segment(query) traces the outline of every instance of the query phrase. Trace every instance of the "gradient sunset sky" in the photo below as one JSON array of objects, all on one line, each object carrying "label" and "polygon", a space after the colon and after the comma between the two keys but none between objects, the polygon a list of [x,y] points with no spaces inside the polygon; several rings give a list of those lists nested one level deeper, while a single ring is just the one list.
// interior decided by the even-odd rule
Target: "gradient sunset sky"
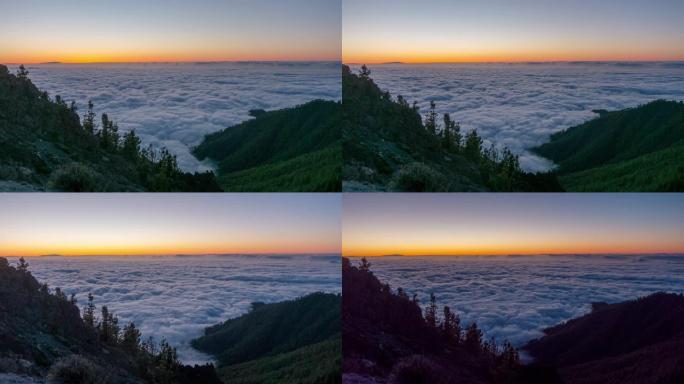
[{"label": "gradient sunset sky", "polygon": [[0,201],[0,256],[34,256],[50,254],[73,255],[156,255],[179,254],[252,253],[324,253],[339,254],[341,247],[341,196],[334,194],[235,194],[6,194]]},{"label": "gradient sunset sky", "polygon": [[343,198],[343,252],[344,256],[423,255],[479,255],[597,253],[684,253],[684,196],[676,194],[346,194]]},{"label": "gradient sunset sky", "polygon": [[341,0],[119,0],[115,1],[93,0],[68,0],[60,1],[28,0],[16,1],[0,0],[0,63],[36,63],[52,61],[69,62],[112,62],[277,60],[341,60]]},{"label": "gradient sunset sky", "polygon": [[485,0],[343,0],[343,60],[348,63],[376,63],[393,61],[412,62],[492,62],[545,61],[684,60],[684,21],[684,1],[678,0]]}]

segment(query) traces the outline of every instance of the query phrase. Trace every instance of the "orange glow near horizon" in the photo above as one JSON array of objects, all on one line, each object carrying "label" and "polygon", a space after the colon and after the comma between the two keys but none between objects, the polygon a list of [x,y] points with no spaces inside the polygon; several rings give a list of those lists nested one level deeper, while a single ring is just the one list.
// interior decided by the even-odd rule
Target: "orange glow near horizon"
[{"label": "orange glow near horizon", "polygon": [[337,254],[341,253],[340,208],[341,197],[337,195],[298,193],[294,194],[49,194],[7,194],[0,202],[0,256],[39,256],[53,254],[69,256],[104,255],[246,254]]},{"label": "orange glow near horizon", "polygon": [[573,195],[547,194],[383,194],[382,198],[370,194],[344,195],[342,255],[352,257],[374,257],[390,255],[417,256],[474,256],[497,255],[582,254],[684,254],[684,240],[681,236],[681,230],[684,226],[684,197],[645,194]]},{"label": "orange glow near horizon", "polygon": [[432,0],[418,1],[396,0],[344,0],[343,5],[343,37],[342,54],[344,63],[373,64],[391,62],[420,63],[527,62],[597,61],[684,61],[684,25],[680,21],[684,10],[684,2],[668,0],[639,1],[611,0],[598,1],[590,0],[555,1],[529,0],[514,2],[507,0]]}]

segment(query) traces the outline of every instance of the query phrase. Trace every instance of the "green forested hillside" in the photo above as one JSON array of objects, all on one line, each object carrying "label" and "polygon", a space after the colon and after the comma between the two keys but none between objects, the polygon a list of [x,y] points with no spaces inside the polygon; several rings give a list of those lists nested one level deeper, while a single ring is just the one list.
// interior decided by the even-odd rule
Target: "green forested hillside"
[{"label": "green forested hillside", "polygon": [[178,360],[176,349],[163,340],[158,343],[150,339],[143,341],[141,333],[134,323],[120,324],[117,316],[104,305],[99,308],[95,306],[93,296],[83,305],[81,313],[74,296],[69,297],[59,288],[52,289],[36,280],[29,270],[29,265],[22,258],[16,265],[12,265],[4,258],[0,257],[0,382],[83,384],[87,383],[108,384],[192,384],[196,383],[217,384],[221,383],[212,364],[201,366],[185,366]]},{"label": "green forested hillside", "polygon": [[660,100],[639,107],[613,112],[602,112],[600,117],[564,131],[552,135],[550,142],[534,149],[535,152],[556,162],[561,183],[567,189],[573,191],[679,191],[684,190],[684,103]]},{"label": "green forested hillside", "polygon": [[424,121],[416,105],[412,106],[399,95],[394,101],[390,94],[379,89],[370,76],[370,72],[365,67],[360,74],[353,74],[348,66],[343,67],[343,148],[344,160],[343,175],[345,191],[402,191],[411,192],[434,191],[556,191],[561,189],[553,175],[524,173],[520,168],[517,157],[507,150],[500,151],[494,147],[483,148],[482,140],[475,131],[462,133],[458,124],[447,115],[441,117],[434,113],[434,108],[428,111]]},{"label": "green forested hillside", "polygon": [[341,167],[340,124],[341,118],[340,103],[318,100],[297,107],[268,112],[256,111],[254,119],[206,136],[204,140],[194,151],[195,156],[201,159],[209,158],[217,164],[220,184],[225,190],[234,191],[339,191],[341,187]]},{"label": "green forested hillside", "polygon": [[309,383],[339,383],[341,379],[341,333],[340,312],[341,300],[339,295],[316,293],[299,299],[272,304],[255,303],[250,312],[242,316],[206,329],[204,336],[193,341],[193,347],[201,351],[214,355],[219,363],[219,373],[226,383],[273,383],[286,382]]},{"label": "green forested hillside", "polygon": [[98,118],[92,111],[92,106],[84,113],[82,122],[77,112],[77,107],[73,102],[69,105],[57,95],[54,100],[46,93],[38,90],[31,82],[26,71],[22,67],[17,75],[10,74],[5,66],[0,65],[0,149],[0,190],[107,191],[216,191],[220,190],[211,173],[197,174],[182,173],[179,169],[174,156],[164,149],[158,151],[151,148],[141,148],[140,140],[133,131],[120,136],[116,123],[105,114]]}]

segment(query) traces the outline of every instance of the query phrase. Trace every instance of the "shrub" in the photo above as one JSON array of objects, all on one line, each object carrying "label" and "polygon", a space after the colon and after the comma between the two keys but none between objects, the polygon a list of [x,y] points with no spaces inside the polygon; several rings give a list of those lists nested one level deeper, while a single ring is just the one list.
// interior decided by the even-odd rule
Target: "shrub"
[{"label": "shrub", "polygon": [[447,373],[443,371],[438,364],[436,364],[426,357],[416,355],[401,359],[392,369],[388,382],[390,384],[446,384],[451,382],[447,376]]},{"label": "shrub", "polygon": [[99,190],[97,174],[90,168],[84,165],[77,163],[72,163],[55,170],[48,181],[48,190],[60,192],[95,192]]},{"label": "shrub", "polygon": [[402,167],[395,175],[391,183],[391,189],[395,191],[406,192],[442,192],[448,190],[448,186],[443,175],[423,163],[412,163]]},{"label": "shrub", "polygon": [[56,362],[51,368],[48,374],[48,383],[71,384],[108,384],[109,381],[103,371],[98,366],[88,359],[79,355],[72,355]]}]

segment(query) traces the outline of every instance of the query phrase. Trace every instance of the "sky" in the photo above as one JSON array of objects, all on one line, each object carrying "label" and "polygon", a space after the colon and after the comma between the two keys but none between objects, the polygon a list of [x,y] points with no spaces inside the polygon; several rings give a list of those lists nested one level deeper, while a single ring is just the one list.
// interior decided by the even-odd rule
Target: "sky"
[{"label": "sky", "polygon": [[425,255],[499,255],[522,254],[613,254],[684,253],[684,238],[681,233],[684,226],[684,196],[675,194],[348,194],[343,196],[343,252],[344,256]]},{"label": "sky", "polygon": [[0,201],[0,256],[35,256],[55,254],[67,256],[102,255],[149,255],[251,253],[286,254],[312,253],[340,254],[340,240],[341,196],[333,194],[301,194],[39,194],[5,194]]},{"label": "sky", "polygon": [[684,24],[681,20],[684,10],[684,3],[680,0],[520,0],[516,1],[504,0],[343,0],[343,60],[348,63],[415,62],[485,62],[534,61],[637,61],[684,60]]},{"label": "sky", "polygon": [[339,60],[341,53],[341,0],[121,0],[116,1],[94,0],[66,0],[62,1],[26,0],[21,2],[0,0],[0,63],[79,62],[218,61],[259,60],[267,61]]}]

